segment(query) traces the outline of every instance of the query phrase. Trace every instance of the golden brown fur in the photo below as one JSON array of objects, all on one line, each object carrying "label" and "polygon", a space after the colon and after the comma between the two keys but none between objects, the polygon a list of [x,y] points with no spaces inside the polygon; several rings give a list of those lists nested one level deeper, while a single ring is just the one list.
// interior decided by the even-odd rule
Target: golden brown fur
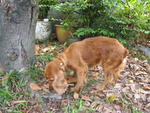
[{"label": "golden brown fur", "polygon": [[125,64],[125,59],[128,54],[128,50],[121,45],[118,40],[112,38],[101,36],[100,36],[92,38],[88,38],[82,41],[76,42],[72,44],[60,55],[53,61],[48,64],[45,69],[45,75],[49,80],[49,84],[51,88],[51,85],[58,94],[62,94],[66,91],[68,86],[65,73],[66,69],[71,69],[77,72],[77,83],[74,89],[74,92],[77,93],[81,90],[86,82],[87,73],[89,68],[95,66],[96,64],[100,64],[103,67],[105,75],[104,83],[100,86],[95,87],[99,90],[103,90],[109,83],[115,83],[119,77],[121,69],[123,69],[123,68]]}]

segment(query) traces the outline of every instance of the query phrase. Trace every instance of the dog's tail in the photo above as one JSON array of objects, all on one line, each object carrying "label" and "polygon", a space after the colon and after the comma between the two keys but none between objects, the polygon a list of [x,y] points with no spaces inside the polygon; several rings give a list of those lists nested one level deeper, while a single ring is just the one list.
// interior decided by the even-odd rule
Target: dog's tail
[{"label": "dog's tail", "polygon": [[126,57],[128,56],[129,52],[125,47],[124,55],[123,53],[123,59],[119,59],[121,60],[113,67],[115,68],[119,67],[122,63],[126,63]]},{"label": "dog's tail", "polygon": [[126,58],[128,56],[129,52],[125,47],[125,49],[124,56],[122,57]]}]

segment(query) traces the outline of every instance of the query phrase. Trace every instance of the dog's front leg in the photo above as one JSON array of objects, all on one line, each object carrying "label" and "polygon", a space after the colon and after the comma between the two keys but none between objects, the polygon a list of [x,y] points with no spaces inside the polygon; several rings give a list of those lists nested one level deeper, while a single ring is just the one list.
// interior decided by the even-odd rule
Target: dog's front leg
[{"label": "dog's front leg", "polygon": [[78,93],[82,90],[84,85],[86,81],[86,74],[80,74],[82,75],[78,75],[81,77],[77,77],[77,83],[75,87],[74,89],[73,87],[73,91],[77,93]]},{"label": "dog's front leg", "polygon": [[75,87],[74,89],[73,87],[74,94],[74,98],[78,98],[79,96],[79,94],[78,93],[82,90],[84,85],[86,82],[87,72],[88,68],[87,65],[82,66],[84,67],[77,68],[77,83]]}]

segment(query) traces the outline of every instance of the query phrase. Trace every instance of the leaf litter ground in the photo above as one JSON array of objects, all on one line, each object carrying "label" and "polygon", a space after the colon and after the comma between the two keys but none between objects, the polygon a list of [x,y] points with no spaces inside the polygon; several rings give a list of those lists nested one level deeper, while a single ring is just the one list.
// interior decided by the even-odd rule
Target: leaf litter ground
[{"label": "leaf litter ground", "polygon": [[[32,70],[35,69],[36,73],[32,72],[31,77],[35,81],[30,82],[28,86],[31,92],[31,95],[33,102],[27,101],[13,101],[13,104],[22,103],[30,103],[28,109],[24,111],[27,113],[150,113],[150,66],[147,60],[142,61],[137,58],[135,58],[130,55],[127,59],[127,64],[125,68],[121,73],[121,79],[115,85],[108,88],[98,93],[95,89],[96,84],[102,84],[103,80],[103,76],[104,74],[102,69],[100,66],[96,66],[88,71],[88,81],[86,85],[80,95],[80,98],[75,100],[72,96],[73,95],[69,88],[66,93],[62,96],[57,95],[53,90],[48,90],[47,80],[44,78],[43,73],[44,68],[47,63],[52,60],[60,53],[66,48],[65,46],[60,44],[54,43],[48,43],[46,44],[39,44],[35,46],[35,53],[36,59],[34,64],[34,68],[31,68]],[[70,84],[72,88],[75,84]]]},{"label": "leaf litter ground", "polygon": [[[111,86],[105,90],[101,91],[103,92],[98,92],[95,90],[95,86],[102,83],[103,81],[103,76],[104,74],[101,67],[100,66],[96,66],[92,69],[89,70],[88,75],[88,81],[85,87],[81,93],[80,95],[81,95],[80,99],[74,100],[72,97],[72,93],[68,88],[68,91],[62,96],[57,95],[53,90],[48,90],[47,88],[49,87],[43,87],[42,90],[38,91],[34,91],[34,94],[38,100],[42,101],[42,103],[38,106],[41,111],[43,112],[47,110],[47,112],[62,113],[66,112],[67,113],[84,113],[82,112],[89,113],[139,113],[141,112],[146,113],[150,113],[150,65],[149,65],[147,60],[142,61],[137,58],[134,58],[130,55],[129,55],[125,69],[121,72],[121,80],[117,80],[119,81],[114,85],[116,86]],[[46,52],[51,51],[51,54],[56,55],[62,52],[64,49],[63,45],[59,45],[59,47],[54,45],[48,44],[50,45],[43,47],[45,48],[39,48],[37,53],[40,57],[40,55],[45,53]],[[38,68],[43,68],[44,66],[42,65]],[[43,83],[44,84],[46,83],[44,78]],[[31,109],[31,111],[35,111],[33,110]]]}]

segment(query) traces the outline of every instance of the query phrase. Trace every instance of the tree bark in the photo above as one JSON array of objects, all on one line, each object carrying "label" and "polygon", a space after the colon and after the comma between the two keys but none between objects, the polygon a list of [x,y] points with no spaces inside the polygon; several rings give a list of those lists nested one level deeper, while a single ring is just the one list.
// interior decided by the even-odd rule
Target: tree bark
[{"label": "tree bark", "polygon": [[4,68],[5,70],[9,70],[14,69],[19,70],[23,68],[26,68],[30,59],[33,58],[34,54],[34,46],[35,30],[37,14],[36,1],[37,0],[0,0],[0,68]]}]

